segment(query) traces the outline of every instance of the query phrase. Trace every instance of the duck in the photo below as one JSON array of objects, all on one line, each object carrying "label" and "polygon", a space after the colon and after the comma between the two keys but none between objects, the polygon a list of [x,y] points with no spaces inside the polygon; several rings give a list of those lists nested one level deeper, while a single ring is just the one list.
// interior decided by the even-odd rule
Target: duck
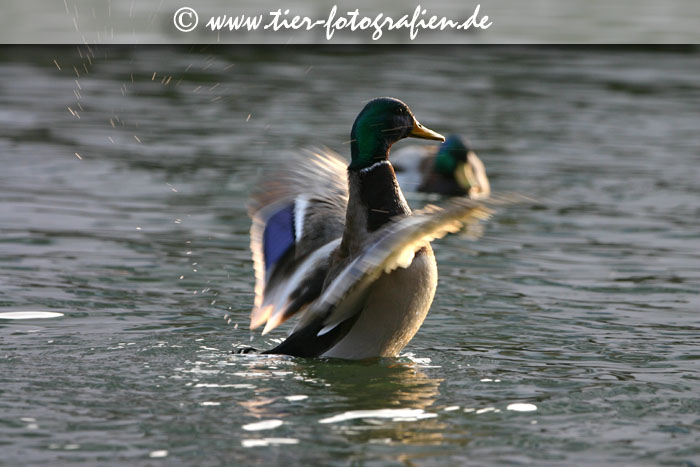
[{"label": "duck", "polygon": [[452,134],[447,136],[443,144],[438,147],[422,146],[410,146],[397,151],[394,157],[394,166],[401,186],[410,190],[426,193],[435,193],[440,195],[459,196],[467,196],[471,199],[486,199],[491,193],[489,182],[484,165],[471,147],[467,140],[456,134]]},{"label": "duck", "polygon": [[250,245],[255,273],[255,296],[250,318],[250,330],[263,326],[263,336],[292,317],[299,317],[286,339],[263,353],[309,358],[335,358],[355,360],[382,357],[396,357],[414,336],[424,321],[434,298],[438,277],[436,261],[430,241],[489,218],[490,209],[469,199],[454,200],[439,207],[430,205],[413,212],[404,198],[389,157],[392,145],[405,138],[445,141],[442,135],[422,125],[405,103],[395,98],[383,97],[370,100],[356,117],[350,133],[350,162],[330,150],[308,151],[302,156],[289,158],[273,173],[264,175],[251,197],[248,208],[251,219]]}]

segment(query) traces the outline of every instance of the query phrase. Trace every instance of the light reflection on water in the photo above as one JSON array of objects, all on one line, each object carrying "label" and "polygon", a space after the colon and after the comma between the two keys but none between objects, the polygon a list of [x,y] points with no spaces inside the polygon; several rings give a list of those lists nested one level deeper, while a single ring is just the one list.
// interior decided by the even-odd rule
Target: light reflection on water
[{"label": "light reflection on water", "polygon": [[[545,463],[684,462],[698,457],[698,318],[700,271],[698,259],[699,95],[697,51],[553,48],[415,48],[308,48],[298,49],[100,48],[86,74],[74,75],[83,63],[75,48],[7,49],[0,56],[0,263],[0,312],[46,311],[65,314],[52,320],[0,320],[2,358],[0,416],[4,456],[8,461],[137,462],[160,457],[187,463],[413,462],[425,464],[515,462]],[[440,273],[439,292],[427,321],[400,359],[357,363],[229,354],[236,346],[270,347],[283,333],[262,337],[246,330],[253,289],[245,201],[259,174],[299,148],[325,145],[345,155],[350,124],[365,99],[390,94],[406,100],[423,123],[444,133],[457,132],[469,137],[486,165],[494,190],[527,193],[538,202],[501,208],[477,242],[458,235],[441,240],[436,247]],[[242,428],[271,420],[284,423],[258,432]],[[411,193],[407,198],[415,207],[435,200]],[[359,412],[405,416],[347,418]]]}]

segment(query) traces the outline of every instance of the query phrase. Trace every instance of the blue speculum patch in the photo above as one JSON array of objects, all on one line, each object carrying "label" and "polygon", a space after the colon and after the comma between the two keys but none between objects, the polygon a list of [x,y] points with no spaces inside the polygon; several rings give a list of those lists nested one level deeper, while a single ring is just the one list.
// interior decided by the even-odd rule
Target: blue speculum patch
[{"label": "blue speculum patch", "polygon": [[263,250],[265,262],[265,272],[268,272],[271,267],[282,257],[295,242],[294,225],[294,204],[289,204],[278,211],[270,217],[266,225],[263,235]]}]

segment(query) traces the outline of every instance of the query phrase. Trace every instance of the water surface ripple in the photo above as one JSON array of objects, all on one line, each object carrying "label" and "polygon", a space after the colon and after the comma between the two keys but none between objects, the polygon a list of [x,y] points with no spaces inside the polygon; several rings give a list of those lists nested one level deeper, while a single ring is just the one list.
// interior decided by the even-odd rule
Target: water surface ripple
[{"label": "water surface ripple", "polygon": [[[189,464],[480,465],[495,463],[547,465],[673,464],[697,465],[700,458],[700,132],[700,56],[696,49],[523,48],[416,47],[408,48],[120,48],[9,48],[0,52],[0,312],[42,311],[64,314],[48,319],[0,320],[0,448],[5,462],[37,465],[44,462],[154,465],[163,461]],[[402,97],[429,128],[468,135],[487,168],[494,191],[524,192],[537,202],[501,208],[476,242],[457,234],[436,244],[440,275],[438,294],[426,323],[399,359],[356,363],[230,354],[237,346],[271,347],[284,331],[263,337],[246,329],[253,289],[245,202],[259,175],[302,147],[327,146],[347,156],[349,127],[364,101],[380,94]],[[419,206],[435,199],[410,193],[410,203]]]}]

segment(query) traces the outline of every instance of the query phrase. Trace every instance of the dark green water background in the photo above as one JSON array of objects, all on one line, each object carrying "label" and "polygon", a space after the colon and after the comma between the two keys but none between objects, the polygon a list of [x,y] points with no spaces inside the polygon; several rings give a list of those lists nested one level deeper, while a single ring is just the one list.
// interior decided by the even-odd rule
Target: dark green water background
[{"label": "dark green water background", "polygon": [[[0,464],[242,465],[246,464],[405,465],[563,464],[578,465],[700,464],[700,54],[697,49],[466,47],[193,47],[11,47],[0,51],[0,311],[44,310],[65,313],[60,319],[0,321]],[[501,208],[477,242],[455,235],[435,244],[440,274],[439,292],[424,326],[399,359],[357,363],[230,355],[236,345],[269,348],[284,332],[263,337],[246,329],[253,287],[245,203],[260,174],[304,147],[327,146],[347,156],[350,125],[366,99],[387,94],[405,100],[424,124],[442,133],[457,132],[469,137],[485,163],[495,191],[515,191],[538,198],[535,204]],[[402,417],[321,422],[352,410],[416,409]],[[273,429],[248,431],[242,426],[270,419],[284,422]],[[512,403],[535,404],[535,412],[507,410]],[[409,201],[416,208],[434,199],[411,194]]]}]

